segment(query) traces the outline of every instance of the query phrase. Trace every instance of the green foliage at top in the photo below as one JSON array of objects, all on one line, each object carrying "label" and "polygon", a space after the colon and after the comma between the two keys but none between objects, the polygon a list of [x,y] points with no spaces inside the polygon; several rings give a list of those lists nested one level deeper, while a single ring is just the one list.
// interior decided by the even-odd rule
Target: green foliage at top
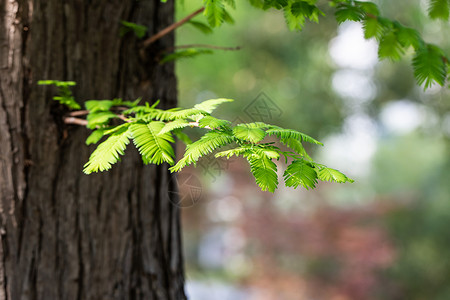
[{"label": "green foliage at top", "polygon": [[[374,2],[349,0],[333,0],[328,2],[335,10],[335,18],[339,24],[347,21],[362,22],[364,30],[364,37],[368,39],[375,38],[379,44],[378,57],[382,59],[400,60],[411,47],[414,52],[413,66],[414,70],[414,75],[418,83],[427,88],[435,83],[445,85],[448,75],[447,71],[449,64],[448,56],[439,48],[426,42],[415,29],[405,26],[394,20],[382,17],[378,7]],[[248,0],[252,5],[263,10],[275,9],[283,12],[289,30],[302,30],[307,20],[318,23],[319,17],[325,15],[321,9],[317,0]],[[228,0],[203,0],[204,11],[209,27],[201,22],[192,24],[201,30],[209,34],[211,27],[217,27],[230,18],[226,8],[228,7],[235,8],[235,2]],[[428,13],[431,18],[436,19],[448,20],[450,12],[450,0],[430,0]],[[167,59],[171,60],[183,57],[190,57],[205,53],[212,53],[207,50],[190,49],[175,53]],[[431,66],[426,67],[429,62],[433,62]]]},{"label": "green foliage at top", "polygon": [[39,82],[38,80],[38,85],[53,85],[57,87],[58,89],[58,95],[53,97],[53,100],[57,101],[61,104],[66,106],[71,109],[80,109],[81,107],[75,100],[69,87],[77,85],[76,84],[76,82],[72,81],[47,80],[46,80],[40,80]]}]

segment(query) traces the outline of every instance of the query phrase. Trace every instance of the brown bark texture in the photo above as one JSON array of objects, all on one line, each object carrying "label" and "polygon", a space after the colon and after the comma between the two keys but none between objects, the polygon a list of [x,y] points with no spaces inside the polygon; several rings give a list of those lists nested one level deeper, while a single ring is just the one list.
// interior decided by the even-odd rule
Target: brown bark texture
[{"label": "brown bark texture", "polygon": [[82,173],[82,168],[94,148],[83,143],[90,132],[84,127],[63,124],[62,117],[68,110],[51,99],[56,92],[54,88],[36,85],[38,80],[48,79],[77,81],[73,91],[77,100],[122,98],[127,101],[141,97],[152,102],[160,98],[162,107],[176,106],[176,81],[172,64],[161,65],[153,58],[164,49],[173,46],[173,35],[166,36],[147,48],[146,59],[139,55],[140,42],[131,32],[122,37],[119,33],[121,20],[147,25],[150,36],[173,22],[173,0],[163,4],[158,0],[123,1],[117,0],[0,0],[0,299],[165,299],[185,299],[183,287],[184,280],[179,218],[179,209],[167,199],[167,190],[171,189],[167,167],[143,166],[135,147],[129,144],[124,159],[109,172],[87,176]]}]

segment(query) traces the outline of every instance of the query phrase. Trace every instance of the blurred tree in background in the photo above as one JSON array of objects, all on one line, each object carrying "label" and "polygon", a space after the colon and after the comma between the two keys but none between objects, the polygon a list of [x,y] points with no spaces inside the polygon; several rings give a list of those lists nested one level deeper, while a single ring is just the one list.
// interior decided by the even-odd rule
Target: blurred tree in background
[{"label": "blurred tree in background", "polygon": [[[238,163],[233,162],[227,167],[217,168],[214,177],[205,172],[203,186],[215,191],[208,194],[212,201],[184,210],[188,262],[198,261],[188,266],[188,275],[192,274],[194,281],[203,278],[201,274],[211,274],[247,288],[256,286],[267,293],[254,299],[389,299],[450,299],[450,260],[446,254],[450,244],[450,154],[450,90],[436,85],[425,91],[415,83],[411,66],[412,52],[397,62],[386,60],[377,63],[376,43],[364,41],[361,26],[348,21],[338,27],[333,18],[322,18],[320,24],[307,24],[302,32],[289,32],[281,12],[260,12],[243,1],[232,15],[236,21],[232,26],[225,24],[212,35],[205,35],[186,25],[178,31],[177,44],[182,45],[193,42],[225,47],[241,47],[239,51],[219,50],[214,54],[179,61],[177,67],[181,105],[188,106],[214,96],[234,98],[233,109],[224,113],[249,122],[254,117],[248,110],[262,91],[281,113],[271,115],[268,122],[302,130],[325,141],[329,153],[316,153],[357,179],[351,186],[322,185],[317,192],[286,192],[282,188],[270,198],[244,185],[247,180]],[[430,19],[427,15],[428,1],[410,0],[388,1],[376,1],[383,15],[417,29],[428,42],[440,45],[446,53],[450,52],[449,23]],[[208,235],[224,238],[223,253],[231,243],[245,244],[236,259],[236,269],[231,268],[233,259],[229,257],[226,264],[213,266],[203,263],[208,252],[202,248]],[[186,1],[178,10],[180,16],[196,8],[194,1]],[[242,237],[227,240],[224,233],[213,235],[221,230]],[[240,212],[227,219],[226,211]]]}]

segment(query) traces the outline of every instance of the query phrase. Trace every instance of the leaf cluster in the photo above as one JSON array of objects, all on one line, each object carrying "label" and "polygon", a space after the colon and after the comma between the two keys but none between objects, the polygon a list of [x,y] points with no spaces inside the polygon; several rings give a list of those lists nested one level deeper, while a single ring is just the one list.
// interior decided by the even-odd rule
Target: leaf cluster
[{"label": "leaf cluster", "polygon": [[[188,165],[195,164],[203,157],[215,152],[215,157],[225,157],[240,156],[247,160],[257,183],[263,191],[274,192],[278,185],[277,165],[275,162],[283,156],[286,162],[292,161],[284,173],[285,185],[296,188],[302,186],[308,189],[314,188],[319,180],[341,182],[353,182],[348,177],[336,170],[328,168],[313,161],[303,146],[303,142],[322,145],[319,141],[303,133],[297,131],[259,122],[232,125],[229,121],[214,117],[210,114],[221,104],[232,101],[233,100],[220,98],[208,100],[187,109],[176,108],[165,110],[157,108],[157,103],[151,106],[147,104],[138,106],[136,102],[127,102],[119,99],[111,100],[91,100],[86,102],[86,107],[89,111],[87,118],[89,128],[96,129],[87,140],[87,144],[96,143],[106,136],[104,141],[99,144],[90,157],[83,170],[86,174],[108,170],[119,161],[131,139],[141,155],[144,164],[159,164],[166,163],[171,166],[169,170],[173,172],[178,172]],[[196,141],[192,142],[187,139],[182,130],[187,127],[198,127],[207,131]],[[187,143],[185,152],[182,158],[176,163],[173,145],[176,136]],[[273,142],[264,142],[265,138],[270,136],[278,138],[281,143],[292,149],[288,151],[283,150]],[[125,122],[119,125],[111,125],[112,119],[119,119]],[[226,146],[232,146],[229,150],[217,151]],[[118,113],[117,107],[124,107]]]},{"label": "leaf cluster", "polygon": [[[351,1],[333,1],[336,8],[335,17],[339,23],[350,21],[362,22],[364,30],[364,38],[369,39],[374,38],[379,42],[378,55],[380,59],[387,58],[393,60],[398,60],[411,48],[414,52],[412,63],[414,70],[414,75],[418,83],[428,89],[434,83],[439,83],[442,87],[446,83],[449,59],[439,47],[425,42],[420,35],[417,30],[403,25],[396,21],[390,20],[381,16],[378,8],[373,2]],[[430,3],[429,17],[447,19],[449,11],[448,0],[432,0]],[[442,13],[436,13],[437,9]]]},{"label": "leaf cluster", "polygon": [[[346,21],[353,21],[362,23],[364,30],[364,37],[368,39],[375,38],[379,44],[378,55],[380,59],[400,60],[411,48],[414,53],[412,64],[415,77],[419,85],[423,85],[425,89],[436,83],[442,86],[446,85],[450,60],[448,56],[438,46],[425,42],[417,30],[403,25],[396,21],[381,16],[378,6],[374,2],[350,0],[333,0],[328,3],[335,8],[335,17],[338,23],[342,23]],[[319,17],[325,15],[318,5],[316,0],[249,0],[250,4],[264,10],[275,9],[283,12],[289,30],[302,30],[307,20],[318,23]],[[206,34],[212,32],[212,27],[218,27],[224,22],[231,22],[231,18],[226,9],[228,7],[235,9],[235,0],[204,0],[204,11],[208,24],[193,20],[189,23]],[[433,19],[440,19],[448,21],[450,17],[450,0],[429,0],[428,15]],[[189,49],[169,55],[165,60],[171,60],[184,57],[191,57],[206,53],[211,53],[210,50]]]},{"label": "leaf cluster", "polygon": [[74,99],[74,98],[70,89],[71,86],[75,86],[77,82],[71,81],[48,80],[40,80],[39,82],[38,80],[38,85],[52,85],[57,87],[58,91],[57,96],[53,96],[53,100],[57,101],[61,104],[66,106],[71,109],[80,109],[81,107]]}]

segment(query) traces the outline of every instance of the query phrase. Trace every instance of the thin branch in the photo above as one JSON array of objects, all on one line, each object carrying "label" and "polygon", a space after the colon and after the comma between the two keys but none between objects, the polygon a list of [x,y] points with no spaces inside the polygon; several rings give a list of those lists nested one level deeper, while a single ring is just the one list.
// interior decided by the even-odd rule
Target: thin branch
[{"label": "thin branch", "polygon": [[205,48],[221,50],[228,51],[237,51],[241,49],[242,48],[241,46],[231,47],[225,47],[212,45],[204,44],[191,44],[187,45],[180,45],[169,48],[166,50],[169,51],[175,49],[195,48]]},{"label": "thin branch", "polygon": [[142,42],[144,43],[142,44],[144,49],[157,40],[161,38],[174,30],[179,27],[193,18],[197,15],[203,12],[205,8],[201,6],[201,8],[192,13],[179,21],[172,24],[155,34]]},{"label": "thin branch", "polygon": [[89,110],[77,110],[79,111],[75,111],[68,113],[68,116],[74,117],[78,116],[82,116],[87,115],[89,114]]},{"label": "thin branch", "polygon": [[63,118],[65,124],[70,124],[83,126],[87,126],[88,122],[87,120],[77,118],[73,117],[67,117]]},{"label": "thin branch", "polygon": [[212,128],[208,126],[201,127],[199,126],[199,122],[189,122],[189,126],[194,127],[202,128],[206,129],[210,129],[211,130]]}]

